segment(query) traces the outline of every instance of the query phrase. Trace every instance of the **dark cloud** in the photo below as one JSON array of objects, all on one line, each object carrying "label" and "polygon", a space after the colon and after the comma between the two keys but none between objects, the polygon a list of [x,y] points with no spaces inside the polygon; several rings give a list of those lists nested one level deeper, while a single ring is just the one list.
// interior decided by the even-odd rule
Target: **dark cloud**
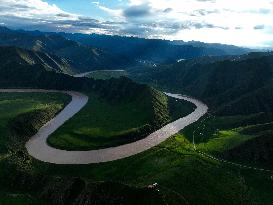
[{"label": "dark cloud", "polygon": [[33,6],[18,4],[12,6],[13,8],[22,9],[33,9],[34,7]]},{"label": "dark cloud", "polygon": [[174,9],[171,8],[167,8],[162,12],[167,13],[168,13],[172,11]]},{"label": "dark cloud", "polygon": [[118,30],[120,26],[118,23],[114,22],[102,22],[95,19],[89,18],[79,18],[76,20],[51,20],[32,18],[33,19],[28,18],[5,15],[6,16],[1,16],[1,22],[5,23],[5,25],[7,25],[12,28],[16,28],[30,30],[52,31],[78,32],[80,30],[99,29],[106,30],[110,32],[113,32]]},{"label": "dark cloud", "polygon": [[212,24],[204,23],[206,22],[200,23],[198,23],[190,21],[183,21],[185,22],[181,22],[171,23],[173,24],[166,23],[165,27],[167,28],[171,28],[171,29],[179,31],[180,30],[190,29],[194,28],[196,29],[209,28],[214,29],[212,28],[217,28],[226,30],[230,28],[218,26]]},{"label": "dark cloud", "polygon": [[20,4],[19,3],[11,5],[7,4],[5,5],[0,3],[0,11],[8,11],[13,10],[15,12],[28,12],[30,10],[35,8],[35,7],[30,5]]},{"label": "dark cloud", "polygon": [[132,6],[128,8],[123,11],[123,15],[128,18],[132,18],[145,17],[151,15],[151,8],[147,5],[139,5],[137,6]]},{"label": "dark cloud", "polygon": [[254,29],[257,30],[261,30],[265,28],[265,26],[263,25],[258,25],[254,26]]},{"label": "dark cloud", "polygon": [[171,23],[166,21],[166,22],[139,23],[135,22],[133,23],[129,23],[122,28],[124,29],[119,30],[121,36],[122,35],[134,36],[145,37],[159,37],[163,35],[173,35],[177,33],[182,30],[192,29],[213,28],[228,29],[230,28],[216,26],[216,25],[205,23],[197,23],[190,21],[177,22],[173,22]]},{"label": "dark cloud", "polygon": [[60,13],[55,16],[60,17],[65,17],[63,18],[73,17],[69,14],[65,13]]},{"label": "dark cloud", "polygon": [[220,13],[220,11],[218,10],[210,10],[201,9],[197,10],[194,10],[191,15],[192,16],[207,16],[205,15]]}]

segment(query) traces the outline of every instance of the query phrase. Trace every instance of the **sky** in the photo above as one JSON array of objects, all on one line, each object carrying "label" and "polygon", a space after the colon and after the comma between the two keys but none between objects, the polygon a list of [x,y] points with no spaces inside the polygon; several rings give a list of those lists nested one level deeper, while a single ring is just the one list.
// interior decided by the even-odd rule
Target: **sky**
[{"label": "sky", "polygon": [[114,35],[134,36],[139,37],[189,41],[193,40],[211,43],[219,43],[230,44],[247,47],[254,47],[273,48],[273,0],[0,0],[0,25],[18,29],[64,32],[92,33]]}]

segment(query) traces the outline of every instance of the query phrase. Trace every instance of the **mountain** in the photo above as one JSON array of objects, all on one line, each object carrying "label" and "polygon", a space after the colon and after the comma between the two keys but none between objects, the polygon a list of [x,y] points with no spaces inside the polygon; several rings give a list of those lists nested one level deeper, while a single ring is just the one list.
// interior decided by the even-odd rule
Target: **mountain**
[{"label": "mountain", "polygon": [[[182,133],[190,142],[194,138],[197,150],[204,152],[214,157],[243,165],[247,165],[251,167],[265,169],[272,169],[273,143],[272,145],[273,121],[273,52],[267,53],[253,53],[241,56],[213,57],[204,57],[196,59],[182,61],[174,64],[155,67],[135,68],[129,72],[131,77],[138,82],[147,83],[163,90],[175,93],[179,93],[193,96],[205,102],[209,108],[209,113],[200,121],[185,128]],[[267,199],[272,203],[272,196]]]},{"label": "mountain", "polygon": [[159,64],[168,64],[183,60],[184,59],[190,59],[205,56],[241,55],[249,52],[252,50],[234,46],[218,44],[208,44],[200,42],[193,42],[173,41],[154,39],[146,39],[130,37],[114,36],[91,34],[92,35],[82,34],[60,33],[35,31],[13,30],[4,27],[0,27],[0,45],[11,46],[15,46],[35,51],[50,53],[62,58],[69,60],[71,65],[74,67],[76,72],[83,72],[95,70],[116,69],[125,69],[129,67],[146,65],[155,66]]},{"label": "mountain", "polygon": [[3,66],[15,63],[23,65],[36,65],[38,64],[43,66],[46,70],[60,72],[68,74],[70,74],[74,73],[74,68],[70,65],[70,61],[66,59],[57,57],[57,56],[50,54],[37,51],[28,50],[15,47],[4,46],[0,46],[0,64]]},{"label": "mountain", "polygon": [[[24,87],[60,90],[73,90],[96,94],[107,101],[114,102],[120,102],[123,100],[130,102],[138,102],[144,105],[149,105],[149,110],[153,110],[153,126],[158,127],[166,123],[169,119],[169,112],[166,107],[165,96],[160,92],[146,85],[142,85],[134,82],[128,78],[124,77],[106,80],[96,80],[89,78],[78,78],[66,75],[62,72],[70,69],[69,64],[65,64],[65,61],[54,56],[51,56],[45,53],[31,51],[13,47],[0,47],[0,87]],[[60,63],[59,65],[56,61]]]},{"label": "mountain", "polygon": [[248,55],[234,57],[230,56],[225,58],[213,58],[209,57],[198,59],[188,60],[173,64],[154,68],[141,68],[131,72],[132,79],[142,82],[150,83],[161,88],[191,95],[206,101],[212,109],[222,115],[248,114],[262,112],[266,113],[273,118],[273,100],[272,86],[273,72],[273,53],[252,53]]},{"label": "mountain", "polygon": [[[0,179],[0,195],[1,200],[3,190],[14,191],[26,194],[32,198],[37,196],[42,199],[46,200],[49,204],[108,204],[109,200],[113,204],[165,204],[162,196],[154,189],[148,189],[145,185],[140,187],[134,187],[114,182],[107,182],[89,183],[88,179],[83,179],[60,175],[56,177],[45,174],[38,174],[33,170],[37,161],[28,155],[25,148],[25,144],[29,137],[34,135],[40,127],[54,115],[49,103],[46,112],[40,108],[25,113],[21,113],[15,118],[10,120],[8,129],[10,129],[12,134],[7,131],[8,139],[13,139],[17,144],[11,142],[5,138],[1,143],[0,152],[1,156],[0,165],[1,172]],[[57,72],[52,72],[42,60],[38,63],[30,62],[36,60],[36,55],[42,56],[44,53],[29,51],[13,47],[0,47],[0,88],[36,88],[45,89],[74,90],[83,92],[87,94],[91,93],[99,97],[99,101],[102,106],[98,108],[103,108],[105,103],[113,109],[118,105],[122,104],[129,111],[136,110],[135,102],[143,109],[138,111],[140,115],[144,113],[151,113],[153,118],[153,126],[159,127],[170,121],[169,111],[167,103],[167,97],[160,92],[146,85],[138,84],[127,78],[123,78],[106,80],[97,80],[86,78],[77,78]],[[134,137],[146,137],[147,133],[140,133],[137,129]],[[103,114],[103,109],[97,109],[98,114]],[[92,115],[93,113],[84,112],[83,115]],[[3,159],[2,156],[6,156],[6,152],[12,153]],[[135,115],[131,115],[130,118],[135,118]],[[7,150],[6,143],[10,145]],[[93,103],[92,99],[87,103]],[[19,100],[15,97],[15,101]],[[119,115],[124,108],[119,112]]]},{"label": "mountain", "polygon": [[[7,196],[13,199],[20,197],[22,201],[27,201],[33,198],[44,199],[49,203],[58,204],[169,204],[177,205],[186,204],[262,204],[272,204],[272,189],[271,172],[267,174],[213,160],[200,155],[192,148],[193,135],[188,134],[192,129],[199,150],[199,132],[203,137],[205,142],[216,139],[216,143],[230,143],[229,136],[219,140],[217,137],[219,120],[226,128],[229,123],[235,123],[237,118],[222,116],[213,125],[203,124],[204,120],[199,121],[188,127],[183,131],[183,135],[178,134],[156,147],[140,154],[122,160],[106,163],[77,166],[73,165],[56,165],[39,162],[29,156],[26,152],[24,139],[31,137],[43,123],[39,119],[49,119],[50,115],[39,109],[38,113],[33,112],[22,113],[14,119],[7,119],[11,130],[14,134],[11,138],[19,144],[18,148],[14,143],[9,149],[0,150],[1,155],[0,166],[0,198]],[[213,114],[221,115],[240,114],[240,119],[253,113],[268,113],[270,118],[272,107],[272,73],[273,67],[272,54],[254,53],[246,56],[203,57],[196,59],[181,61],[175,64],[155,67],[134,68],[137,75],[133,76],[137,80],[150,83],[168,89],[193,95],[207,102]],[[169,121],[168,111],[174,110],[167,107],[166,97],[159,92],[146,85],[138,84],[127,78],[104,80],[97,80],[85,78],[77,78],[58,72],[58,67],[54,65],[47,66],[50,62],[45,53],[38,51],[31,51],[10,47],[1,47],[0,52],[0,87],[25,87],[81,91],[87,94],[93,93],[110,106],[126,103],[114,118],[119,122],[120,113],[124,110],[136,110],[134,102],[141,106],[147,104],[149,108],[139,113],[153,112],[157,127]],[[267,135],[258,140],[254,139],[236,147],[221,146],[231,148],[221,155],[232,160],[239,158],[244,159],[243,164],[247,161],[253,162],[256,156],[265,160],[268,164],[272,164],[272,141]],[[6,144],[5,140],[10,137],[8,131],[4,136],[0,149]],[[214,133],[210,136],[203,129],[213,129]],[[8,101],[3,100],[3,105],[12,108]],[[81,129],[81,133],[90,131],[90,129]],[[32,36],[40,36],[39,32],[35,32]],[[97,109],[98,112],[105,112],[105,109]],[[93,115],[85,110],[84,115]],[[137,116],[131,115],[129,121]],[[260,129],[264,130],[265,125],[261,125]],[[29,127],[32,132],[25,132]],[[181,113],[176,107],[175,112]],[[57,60],[55,56],[48,54],[53,58]],[[269,126],[269,132],[273,126]],[[29,96],[32,101],[33,96]]]},{"label": "mountain", "polygon": [[43,52],[53,54],[61,58],[65,58],[69,60],[71,65],[79,72],[104,69],[109,69],[122,68],[126,66],[131,63],[128,59],[118,56],[97,48],[83,45],[79,43],[65,38],[60,35],[53,33],[44,33],[36,31],[32,32],[23,31],[19,30],[15,31],[4,27],[0,27],[0,45],[9,46],[14,46],[35,51],[39,52]]},{"label": "mountain", "polygon": [[129,58],[132,58],[140,62],[161,64],[162,63],[173,63],[181,59],[189,59],[204,56],[213,55],[211,56],[232,55],[239,55],[244,54],[250,52],[250,49],[247,49],[234,46],[224,45],[219,44],[191,43],[192,42],[182,44],[176,41],[172,41],[155,39],[146,39],[131,37],[114,36],[104,35],[90,34],[92,35],[80,34],[61,33],[59,34],[67,38],[78,42],[84,45],[92,46],[107,50],[112,53],[120,55],[125,55]]}]

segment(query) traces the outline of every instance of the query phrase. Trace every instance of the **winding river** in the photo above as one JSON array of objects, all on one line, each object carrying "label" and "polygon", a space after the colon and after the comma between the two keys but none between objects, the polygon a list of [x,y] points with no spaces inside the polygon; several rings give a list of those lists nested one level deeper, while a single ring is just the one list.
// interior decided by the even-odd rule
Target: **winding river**
[{"label": "winding river", "polygon": [[176,94],[164,93],[169,96],[181,100],[185,100],[195,104],[196,108],[192,113],[171,123],[152,133],[145,138],[132,143],[119,146],[96,150],[84,151],[69,151],[61,150],[51,147],[47,143],[47,138],[68,120],[81,110],[85,106],[89,100],[87,96],[81,93],[72,91],[43,90],[39,89],[0,89],[0,92],[6,92],[10,93],[17,92],[22,92],[26,93],[35,92],[41,92],[45,93],[50,92],[64,93],[70,95],[72,98],[71,102],[57,115],[51,120],[43,126],[40,129],[26,144],[26,149],[31,156],[41,161],[56,164],[86,164],[108,162],[132,156],[145,151],[159,144],[189,125],[197,121],[208,111],[208,107],[200,101],[189,97]]}]

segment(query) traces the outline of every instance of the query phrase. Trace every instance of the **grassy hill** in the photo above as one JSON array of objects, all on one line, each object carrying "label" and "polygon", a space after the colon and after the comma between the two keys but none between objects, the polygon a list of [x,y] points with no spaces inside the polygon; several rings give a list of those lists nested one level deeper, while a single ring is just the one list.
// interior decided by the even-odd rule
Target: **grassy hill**
[{"label": "grassy hill", "polygon": [[272,123],[266,123],[260,124],[252,125],[236,129],[236,131],[242,135],[247,135],[251,136],[251,140],[249,140],[239,146],[235,147],[224,152],[222,156],[227,159],[237,161],[243,161],[249,163],[249,164],[254,163],[258,166],[265,166],[272,169],[273,168],[272,163],[273,152],[272,151],[272,134],[273,128]]},{"label": "grassy hill", "polygon": [[[273,89],[272,85],[273,73],[273,53],[252,53],[247,55],[234,57],[232,56],[221,58],[207,57],[200,59],[193,59],[174,64],[153,69],[144,68],[138,72],[138,68],[131,74],[132,78],[136,79],[142,82],[147,82],[160,88],[194,96],[204,101],[209,105],[210,113],[214,117],[209,117],[203,124],[195,126],[192,130],[188,127],[185,131],[187,138],[191,140],[194,134],[196,137],[197,147],[202,150],[235,161],[239,160],[242,163],[256,165],[260,167],[272,167],[268,160],[273,147],[270,141],[272,133],[270,129],[260,133],[253,133],[243,134],[237,131],[238,127],[243,129],[249,126],[259,126],[273,121]],[[194,132],[193,133],[193,129],[198,129]]]},{"label": "grassy hill", "polygon": [[[89,93],[89,97],[90,101],[83,110],[59,129],[53,135],[48,138],[48,143],[52,146],[60,149],[69,150],[84,150],[97,149],[115,146],[132,142],[148,136],[152,132],[166,124],[179,118],[186,116],[194,110],[194,105],[187,102],[179,102],[167,97],[156,90],[147,87],[146,89],[141,90],[136,99],[125,99],[116,103],[110,103],[106,100],[91,93]],[[133,89],[129,92],[135,92]]]}]

